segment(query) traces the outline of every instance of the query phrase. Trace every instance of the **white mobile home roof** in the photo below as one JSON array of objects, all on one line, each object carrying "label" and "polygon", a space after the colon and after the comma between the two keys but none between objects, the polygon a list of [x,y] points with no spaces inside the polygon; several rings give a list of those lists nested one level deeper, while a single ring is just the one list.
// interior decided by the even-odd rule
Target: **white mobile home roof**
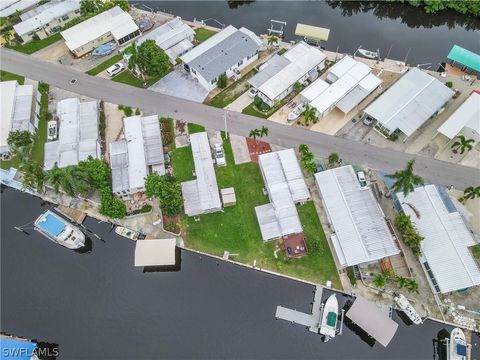
[{"label": "white mobile home roof", "polygon": [[271,100],[275,100],[278,96],[313,69],[324,61],[326,56],[322,51],[301,41],[283,55],[281,55],[291,62],[290,63],[264,83],[257,89]]},{"label": "white mobile home roof", "polygon": [[164,266],[175,265],[175,257],[176,239],[147,239],[145,240],[140,240],[136,241],[135,256],[135,266]]},{"label": "white mobile home roof", "polygon": [[315,174],[316,183],[320,191],[323,202],[330,221],[333,227],[332,241],[338,258],[342,266],[351,266],[377,260],[400,253],[396,245],[387,225],[382,211],[373,194],[371,188],[361,188],[352,166],[350,165],[320,172]]},{"label": "white mobile home roof", "polygon": [[274,76],[291,62],[286,58],[277,54],[275,54],[265,63],[260,66],[259,72],[252,77],[248,81],[253,87],[257,89],[270,79],[270,78]]},{"label": "white mobile home roof", "polygon": [[67,46],[72,51],[84,45],[97,38],[110,32],[117,40],[132,33],[139,29],[130,15],[119,7],[115,6],[114,8],[107,10],[68,29],[61,32]]},{"label": "white mobile home roof", "polygon": [[184,205],[185,213],[190,216],[198,215],[204,213],[221,210],[222,207],[214,168],[210,146],[206,132],[202,132],[189,135],[190,139],[195,167],[196,180],[185,182],[182,183],[182,192],[184,200]]},{"label": "white mobile home roof", "polygon": [[358,63],[358,62],[351,57],[347,55],[346,55],[332,66],[332,67],[328,69],[328,72],[334,75],[338,78],[342,77],[343,75],[349,71],[352,67]]},{"label": "white mobile home roof", "polygon": [[0,94],[1,106],[0,113],[1,117],[0,122],[1,127],[0,140],[0,146],[7,146],[7,139],[12,127],[12,123],[13,115],[15,104],[15,90],[17,86],[17,82],[14,80],[10,81],[6,81],[0,82]]},{"label": "white mobile home roof", "polygon": [[412,68],[406,73],[373,103],[367,107],[364,112],[376,119],[379,123],[392,132],[399,128],[405,135],[409,136],[421,126],[453,96],[454,92],[439,81],[425,72],[417,68]]},{"label": "white mobile home roof", "polygon": [[39,0],[3,0],[1,1],[0,2],[0,15],[1,17],[5,17],[9,16],[13,14],[18,10],[18,11],[22,11],[28,8],[34,6],[37,2],[38,4]]},{"label": "white mobile home roof", "polygon": [[[402,192],[396,194],[402,206],[403,211],[408,215],[424,239],[421,243],[421,250],[441,293],[450,292],[475,286],[480,284],[480,270],[468,247],[475,245],[476,241],[460,215],[457,211],[449,211],[445,205],[444,201],[435,185],[427,185],[427,186],[415,188],[414,192],[410,193],[405,197]],[[420,217],[417,217],[412,207],[420,213]]]},{"label": "white mobile home roof", "polygon": [[[475,134],[480,134],[480,94],[474,91],[464,102],[446,121],[438,130],[441,133],[451,139],[455,138],[464,128],[468,128]],[[464,135],[468,137],[469,133]]]},{"label": "white mobile home roof", "polygon": [[263,154],[259,156],[259,162],[271,202],[271,203],[259,206],[255,208],[263,240],[268,240],[291,234],[304,232],[295,206],[295,202],[302,202],[309,199],[310,195],[293,149],[288,149],[282,151]]},{"label": "white mobile home roof", "polygon": [[370,74],[360,81],[357,86],[352,89],[349,93],[336,103],[336,107],[340,109],[342,112],[347,113],[349,112],[369,95],[373,91],[381,84],[382,80],[373,74]]},{"label": "white mobile home roof", "polygon": [[37,10],[33,16],[13,26],[17,34],[21,36],[37,29],[47,24],[53,20],[67,14],[79,9],[80,7],[80,0],[64,0],[66,1],[59,2],[47,3],[39,7],[41,11]]},{"label": "white mobile home roof", "polygon": [[109,154],[111,171],[112,181],[112,189],[115,194],[121,191],[128,191],[130,188],[129,184],[128,149],[126,139],[122,139],[115,142],[109,144]]},{"label": "white mobile home roof", "polygon": [[320,78],[316,80],[310,85],[303,90],[300,94],[308,103],[312,102],[315,99],[322,93],[331,85],[327,83],[327,82]]}]

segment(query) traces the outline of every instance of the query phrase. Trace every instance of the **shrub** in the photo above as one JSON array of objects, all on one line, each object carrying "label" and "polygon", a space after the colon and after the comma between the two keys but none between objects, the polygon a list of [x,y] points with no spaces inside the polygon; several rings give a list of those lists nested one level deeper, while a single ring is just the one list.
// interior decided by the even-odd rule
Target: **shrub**
[{"label": "shrub", "polygon": [[18,131],[13,131],[8,134],[7,142],[8,144],[9,145],[17,148],[29,145],[33,143],[33,137],[31,133],[25,130],[24,131],[16,130]]},{"label": "shrub", "polygon": [[167,231],[174,233],[176,233],[176,224],[172,221],[170,221],[166,223],[164,229]]},{"label": "shrub", "polygon": [[258,107],[260,107],[260,106],[263,102],[263,101],[259,96],[255,96],[254,101],[254,105]]},{"label": "shrub", "polygon": [[133,115],[133,109],[131,107],[127,106],[126,105],[123,109],[124,115],[127,117],[129,117]]},{"label": "shrub", "polygon": [[221,88],[225,88],[227,85],[227,83],[228,79],[226,74],[224,73],[220,75],[217,81],[217,86]]},{"label": "shrub", "polygon": [[147,176],[145,182],[145,193],[147,197],[156,197],[159,201],[160,207],[165,214],[171,216],[181,213],[183,208],[183,200],[180,182],[172,175],[168,173],[162,176],[154,173]]},{"label": "shrub", "polygon": [[398,140],[399,137],[398,134],[394,133],[391,133],[388,138],[389,140],[394,141]]},{"label": "shrub", "polygon": [[448,80],[445,84],[447,87],[452,88],[453,86],[453,82],[449,81]]},{"label": "shrub", "polygon": [[264,112],[268,111],[269,109],[270,111],[270,107],[267,103],[263,102],[260,105],[260,110]]},{"label": "shrub", "polygon": [[139,108],[136,108],[135,113],[135,115],[141,115],[141,112]]},{"label": "shrub", "polygon": [[143,206],[142,207],[140,210],[141,213],[147,213],[151,211],[152,210],[152,206],[148,204],[147,204]]}]

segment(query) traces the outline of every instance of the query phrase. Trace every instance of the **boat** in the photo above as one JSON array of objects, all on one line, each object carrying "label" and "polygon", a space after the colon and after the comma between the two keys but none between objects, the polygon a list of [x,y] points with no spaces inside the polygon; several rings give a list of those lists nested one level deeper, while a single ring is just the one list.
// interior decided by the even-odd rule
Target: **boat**
[{"label": "boat", "polygon": [[111,54],[115,48],[115,43],[111,42],[102,45],[94,49],[92,53],[93,56],[103,56]]},{"label": "boat", "polygon": [[394,298],[395,301],[400,308],[408,317],[414,324],[418,325],[423,323],[423,322],[420,316],[408,300],[402,293]]},{"label": "boat", "polygon": [[292,121],[298,118],[305,110],[305,105],[302,103],[296,107],[289,113],[287,119],[288,121]]},{"label": "boat", "polygon": [[85,244],[85,235],[79,228],[50,210],[48,210],[38,217],[34,223],[34,228],[52,241],[69,249],[77,249],[82,248]]},{"label": "boat", "polygon": [[58,135],[58,129],[57,122],[56,120],[52,120],[48,122],[47,129],[47,137],[48,141],[53,141],[57,139]]},{"label": "boat", "polygon": [[338,302],[335,294],[332,294],[327,300],[324,305],[320,329],[320,334],[325,335],[325,342],[329,340],[330,338],[334,338],[336,334],[337,325],[338,319]]},{"label": "boat", "polygon": [[376,59],[379,57],[378,50],[377,52],[371,51],[365,49],[359,48],[357,51],[364,57],[371,59]]},{"label": "boat", "polygon": [[131,229],[122,226],[118,226],[115,228],[115,232],[119,235],[135,241],[145,239],[145,235],[141,233]]},{"label": "boat", "polygon": [[449,348],[449,360],[467,360],[467,346],[464,333],[460,328],[454,328],[451,333],[450,337]]}]

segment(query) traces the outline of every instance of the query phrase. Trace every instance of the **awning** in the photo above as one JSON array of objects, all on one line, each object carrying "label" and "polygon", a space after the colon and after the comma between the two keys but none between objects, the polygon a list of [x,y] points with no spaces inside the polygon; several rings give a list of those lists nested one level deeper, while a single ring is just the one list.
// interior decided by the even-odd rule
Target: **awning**
[{"label": "awning", "polygon": [[480,72],[480,55],[456,45],[455,44],[447,56],[447,58],[468,67],[473,70]]},{"label": "awning", "polygon": [[135,266],[156,266],[175,265],[175,253],[176,239],[148,239],[146,240],[137,240],[135,251]]},{"label": "awning", "polygon": [[396,332],[398,327],[398,324],[392,320],[378,307],[373,303],[359,296],[357,296],[356,300],[345,315],[385,347],[389,344]]},{"label": "awning", "polygon": [[329,35],[330,29],[314,26],[298,23],[296,27],[295,34],[295,35],[304,37],[308,39],[327,41],[329,37]]}]

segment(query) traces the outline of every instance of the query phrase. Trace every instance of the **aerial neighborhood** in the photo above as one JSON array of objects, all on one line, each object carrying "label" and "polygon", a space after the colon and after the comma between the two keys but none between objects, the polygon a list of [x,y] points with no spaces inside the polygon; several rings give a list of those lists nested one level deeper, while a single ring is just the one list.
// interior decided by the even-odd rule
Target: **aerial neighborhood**
[{"label": "aerial neighborhood", "polygon": [[[111,225],[112,236],[135,241],[132,262],[146,272],[179,267],[180,249],[225,262],[315,285],[311,315],[279,305],[272,317],[303,325],[327,341],[346,332],[350,321],[385,348],[404,328],[392,310],[399,310],[417,326],[430,319],[455,325],[446,350],[466,352],[450,355],[449,359],[475,359],[474,334],[480,330],[480,184],[480,55],[462,47],[461,38],[437,66],[427,68],[395,59],[362,47],[349,51],[328,46],[334,31],[319,24],[296,24],[295,33],[285,31],[295,25],[272,19],[266,34],[257,34],[248,28],[181,17],[135,5],[125,0],[4,0],[0,4],[1,24],[1,184],[53,205],[30,219],[36,231],[56,244],[78,251],[101,238],[86,227],[89,217]],[[347,307],[341,296],[353,298]],[[59,79],[48,76],[55,69]],[[24,229],[15,224],[19,237]]]}]

